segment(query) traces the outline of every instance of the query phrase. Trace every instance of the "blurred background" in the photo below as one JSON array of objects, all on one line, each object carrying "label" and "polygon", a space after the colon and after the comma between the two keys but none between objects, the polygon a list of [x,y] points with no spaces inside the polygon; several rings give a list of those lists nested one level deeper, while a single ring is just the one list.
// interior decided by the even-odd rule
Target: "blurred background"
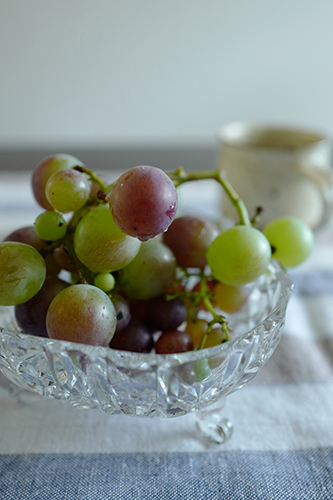
[{"label": "blurred background", "polygon": [[57,152],[66,152],[76,155],[89,166],[99,169],[124,169],[144,162],[170,170],[182,164],[186,169],[212,168],[218,146],[218,130],[225,123],[236,120],[244,120],[305,127],[333,136],[333,69],[332,60],[333,38],[333,2],[329,0],[183,0],[78,0],[50,2],[43,0],[0,0],[0,111],[0,169],[31,169],[44,156]]}]

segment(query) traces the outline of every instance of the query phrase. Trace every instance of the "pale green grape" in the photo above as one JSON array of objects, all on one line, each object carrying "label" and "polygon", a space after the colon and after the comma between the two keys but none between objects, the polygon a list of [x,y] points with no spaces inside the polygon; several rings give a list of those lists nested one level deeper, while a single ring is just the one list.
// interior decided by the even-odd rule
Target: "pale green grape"
[{"label": "pale green grape", "polygon": [[139,252],[129,265],[120,270],[118,274],[118,281],[120,286],[128,296],[135,299],[146,300],[152,299],[161,295],[167,291],[174,281],[176,266],[176,260],[172,252],[168,247],[158,240],[153,239],[142,243]]},{"label": "pale green grape", "polygon": [[111,340],[116,328],[116,311],[109,297],[101,290],[95,286],[80,284],[70,286],[58,293],[51,303],[48,309],[46,319],[46,326],[49,337],[55,339],[94,345],[107,346]]},{"label": "pale green grape", "polygon": [[110,273],[100,273],[95,276],[94,281],[94,285],[99,288],[105,292],[109,292],[110,291],[114,288],[115,284],[115,280],[114,276]]},{"label": "pale green grape", "polygon": [[263,231],[269,242],[272,248],[272,257],[280,262],[280,264],[287,268],[297,266],[307,259],[313,249],[315,240],[313,232],[307,224],[298,218],[292,217],[285,217],[273,220],[265,227]]},{"label": "pale green grape", "polygon": [[38,236],[43,239],[47,241],[54,241],[64,237],[66,233],[67,228],[67,224],[64,218],[59,213],[52,211],[47,211],[38,215],[36,219],[34,224],[35,230]]},{"label": "pale green grape", "polygon": [[270,245],[266,237],[258,230],[250,226],[242,225],[238,225],[226,230],[217,237],[210,246],[207,253],[207,260],[214,276],[218,280],[224,283],[235,286],[241,286],[251,282],[258,278],[266,270],[271,257],[271,250]]},{"label": "pale green grape", "polygon": [[43,284],[46,276],[46,268],[45,261],[36,249],[29,245],[17,242],[4,242],[0,244],[0,305],[3,306],[17,305],[25,302],[32,298],[39,291]]},{"label": "pale green grape", "polygon": [[114,222],[107,204],[103,204],[95,208],[86,214],[81,220],[77,226],[74,237],[74,249],[79,260],[89,269],[94,273],[111,272],[120,269],[130,263],[137,254],[141,244],[139,240],[123,233]]},{"label": "pale green grape", "polygon": [[91,183],[87,175],[76,170],[70,169],[58,171],[51,175],[46,184],[45,193],[47,199],[54,209],[62,213],[66,213],[74,211],[80,208],[85,204],[89,197],[91,188]]}]

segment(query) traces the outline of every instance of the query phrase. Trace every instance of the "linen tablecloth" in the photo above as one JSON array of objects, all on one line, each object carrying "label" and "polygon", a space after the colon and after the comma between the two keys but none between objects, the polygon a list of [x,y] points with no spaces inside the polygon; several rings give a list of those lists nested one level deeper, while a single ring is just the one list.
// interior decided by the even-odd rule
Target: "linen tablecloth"
[{"label": "linen tablecloth", "polygon": [[[119,415],[109,416],[98,410],[82,410],[36,396],[32,399],[15,397],[15,391],[0,374],[0,500],[41,499],[192,499],[241,499],[316,500],[333,499],[333,221],[316,233],[316,249],[307,262],[290,272],[295,284],[295,290],[289,304],[283,336],[273,356],[254,379],[241,390],[229,396],[223,412],[234,424],[234,432],[231,440],[222,445],[209,444],[197,433],[193,414],[168,420],[131,418]],[[4,237],[14,229],[31,223],[41,210],[33,200],[29,184],[29,173],[5,172],[0,175],[0,239]],[[210,183],[201,185],[197,193],[193,187],[184,192],[183,208],[193,210],[200,205],[202,211],[213,212],[219,209],[219,194]]]}]

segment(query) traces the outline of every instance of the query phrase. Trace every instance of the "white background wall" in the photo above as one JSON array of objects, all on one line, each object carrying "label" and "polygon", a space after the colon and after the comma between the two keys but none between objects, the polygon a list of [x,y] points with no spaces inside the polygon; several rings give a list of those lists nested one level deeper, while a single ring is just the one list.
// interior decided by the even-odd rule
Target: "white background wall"
[{"label": "white background wall", "polygon": [[0,148],[46,146],[59,143],[86,147],[145,144],[215,144],[218,127],[226,122],[241,119],[292,124],[315,128],[333,135],[333,0],[19,0],[0,0]]}]

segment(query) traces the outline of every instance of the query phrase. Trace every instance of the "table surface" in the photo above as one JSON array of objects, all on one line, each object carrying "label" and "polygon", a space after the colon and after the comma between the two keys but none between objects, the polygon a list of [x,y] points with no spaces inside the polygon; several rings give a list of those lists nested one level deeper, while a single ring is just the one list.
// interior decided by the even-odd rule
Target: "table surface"
[{"label": "table surface", "polygon": [[[224,414],[235,425],[232,439],[223,445],[208,444],[196,431],[194,414],[169,420],[132,418],[119,415],[109,416],[98,410],[83,410],[39,397],[19,399],[0,374],[0,496],[1,500],[38,499],[194,499],[333,499],[333,221],[316,233],[316,249],[307,262],[289,273],[295,282],[295,291],[289,303],[283,336],[273,356],[249,384],[227,398]],[[31,224],[40,211],[33,199],[29,185],[29,173],[3,172],[0,176],[0,239],[19,227]],[[203,183],[197,192],[193,188],[183,191],[183,209],[196,210],[200,195],[200,208],[208,213],[215,212],[220,199],[213,185]]]}]

